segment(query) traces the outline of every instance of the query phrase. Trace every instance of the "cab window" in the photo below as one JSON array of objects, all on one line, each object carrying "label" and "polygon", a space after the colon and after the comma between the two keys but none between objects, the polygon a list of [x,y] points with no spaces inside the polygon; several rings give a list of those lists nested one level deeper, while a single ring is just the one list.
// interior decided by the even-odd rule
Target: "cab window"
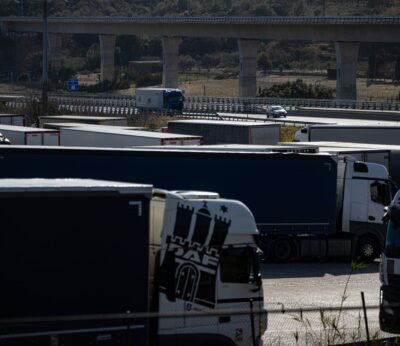
[{"label": "cab window", "polygon": [[220,265],[220,274],[222,282],[239,283],[247,283],[250,281],[254,271],[253,260],[249,248],[245,247],[235,248],[231,247],[223,250],[221,254]]},{"label": "cab window", "polygon": [[371,200],[376,203],[378,203],[384,205],[389,205],[391,200],[391,196],[389,184],[383,183],[375,182],[370,185]]}]

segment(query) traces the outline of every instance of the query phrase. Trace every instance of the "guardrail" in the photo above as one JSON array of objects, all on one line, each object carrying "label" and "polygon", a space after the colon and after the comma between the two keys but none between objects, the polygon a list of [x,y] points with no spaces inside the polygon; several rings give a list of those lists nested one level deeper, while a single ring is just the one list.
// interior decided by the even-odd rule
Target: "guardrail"
[{"label": "guardrail", "polygon": [[[307,107],[333,109],[363,110],[384,111],[400,111],[400,102],[380,101],[360,101],[338,100],[302,99],[270,98],[254,98],[198,96],[186,96],[184,106],[184,111],[190,113],[217,113],[258,114],[264,114],[263,106],[270,104],[278,104],[286,107],[290,109],[298,109],[302,107]],[[49,94],[49,101],[55,105],[60,112],[80,114],[97,115],[131,116],[136,114],[135,101],[135,96],[115,94],[85,95],[81,96],[60,94]],[[21,98],[21,95],[6,95],[15,97],[9,97],[4,99],[3,103],[11,108],[20,109],[25,108],[29,101],[29,98]],[[39,98],[39,94],[30,97]]]}]

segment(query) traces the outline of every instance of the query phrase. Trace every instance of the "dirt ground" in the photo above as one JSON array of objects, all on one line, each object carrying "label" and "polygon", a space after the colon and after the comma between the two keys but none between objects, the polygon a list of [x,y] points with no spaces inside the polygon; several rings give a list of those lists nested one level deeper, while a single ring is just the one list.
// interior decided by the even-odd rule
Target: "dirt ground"
[{"label": "dirt ground", "polygon": [[[238,97],[238,78],[223,79],[201,78],[191,79],[186,76],[179,79],[179,88],[184,89],[187,96],[215,96]],[[396,100],[400,94],[400,85],[396,85],[390,81],[377,81],[371,82],[364,78],[357,78],[357,94],[359,100],[381,101]],[[299,78],[303,79],[305,83],[313,85],[321,85],[333,88],[336,88],[336,81],[328,79],[322,76],[310,76],[282,75],[272,74],[265,76],[261,75],[257,76],[257,88],[269,87],[277,83],[283,83],[289,81],[293,81]],[[120,91],[120,93],[127,94],[134,94],[135,85],[132,85],[130,89]]]},{"label": "dirt ground", "polygon": [[[238,78],[221,79],[217,79],[202,77],[192,77],[185,75],[179,75],[179,87],[185,90],[187,96],[215,96],[238,97]],[[357,90],[358,100],[385,101],[395,101],[400,95],[400,85],[396,85],[390,81],[377,81],[371,82],[364,78],[357,78]],[[299,78],[303,79],[305,83],[313,85],[320,85],[336,88],[336,80],[329,80],[323,76],[313,75],[299,76],[301,75],[281,75],[277,74],[263,75],[257,75],[257,88],[269,87],[277,83],[283,83],[289,81],[293,81]],[[0,84],[0,93],[6,93],[15,92],[22,93],[30,90],[24,86],[13,84],[3,84]],[[79,83],[88,85],[97,83],[99,80],[99,73],[78,75]],[[132,82],[130,89],[120,90],[116,92],[129,95],[134,95],[135,91],[135,86]]]}]

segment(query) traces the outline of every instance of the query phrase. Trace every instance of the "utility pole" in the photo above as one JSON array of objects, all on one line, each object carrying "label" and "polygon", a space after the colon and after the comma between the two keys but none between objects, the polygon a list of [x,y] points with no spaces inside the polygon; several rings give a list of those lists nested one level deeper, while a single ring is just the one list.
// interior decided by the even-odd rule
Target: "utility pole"
[{"label": "utility pole", "polygon": [[47,0],[43,0],[43,24],[42,37],[43,49],[42,56],[43,54],[42,67],[42,112],[44,116],[48,115],[48,22],[47,24],[48,7]]}]

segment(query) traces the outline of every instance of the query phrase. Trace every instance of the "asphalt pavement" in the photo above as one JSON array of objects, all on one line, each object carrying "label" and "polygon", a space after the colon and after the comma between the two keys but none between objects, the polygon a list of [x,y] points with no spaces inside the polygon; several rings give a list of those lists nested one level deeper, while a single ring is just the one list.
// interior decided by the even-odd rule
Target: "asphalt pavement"
[{"label": "asphalt pavement", "polygon": [[[269,325],[263,339],[265,345],[314,345],[341,344],[354,341],[366,340],[366,332],[364,316],[362,306],[361,292],[364,292],[367,311],[368,326],[371,338],[380,338],[392,335],[380,331],[378,315],[379,311],[379,261],[377,260],[363,268],[356,269],[352,272],[350,262],[299,262],[283,264],[264,263],[262,267],[263,285],[266,307],[269,312]],[[339,308],[342,304],[344,309],[328,310],[332,308]],[[336,334],[334,324],[337,328]]]}]

